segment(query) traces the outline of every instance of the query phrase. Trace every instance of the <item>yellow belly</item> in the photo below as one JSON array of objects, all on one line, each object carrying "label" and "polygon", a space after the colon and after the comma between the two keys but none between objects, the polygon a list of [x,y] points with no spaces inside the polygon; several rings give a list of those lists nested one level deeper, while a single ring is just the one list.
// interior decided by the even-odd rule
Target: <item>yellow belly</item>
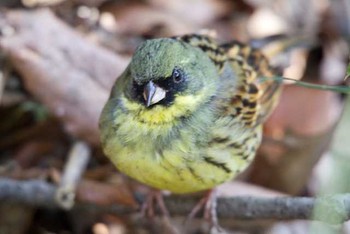
[{"label": "yellow belly", "polygon": [[136,147],[125,147],[115,141],[110,152],[119,152],[115,154],[106,152],[119,170],[129,176],[143,183],[155,188],[163,190],[168,190],[174,193],[188,193],[200,191],[212,188],[231,179],[239,172],[247,166],[248,162],[239,158],[229,154],[230,160],[229,164],[231,172],[229,173],[214,165],[208,163],[198,154],[183,154],[178,149],[174,151],[170,150],[163,150],[161,154],[158,152],[150,150],[150,145],[141,143]]}]

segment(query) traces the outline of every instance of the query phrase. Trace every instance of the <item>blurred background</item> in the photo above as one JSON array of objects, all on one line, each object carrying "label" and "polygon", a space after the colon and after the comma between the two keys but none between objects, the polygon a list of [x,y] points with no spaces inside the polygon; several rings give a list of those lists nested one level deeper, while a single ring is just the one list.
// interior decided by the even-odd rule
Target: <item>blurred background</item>
[{"label": "blurred background", "polygon": [[[283,76],[312,83],[330,85],[347,85],[345,79],[349,55],[350,27],[350,0],[179,0],[175,1],[153,0],[0,0],[0,233],[92,233],[96,234],[153,233],[171,233],[171,228],[160,219],[156,219],[151,222],[143,221],[133,212],[138,208],[137,195],[146,192],[147,188],[119,173],[103,155],[99,144],[98,121],[99,115],[115,80],[126,67],[136,47],[146,39],[194,33],[208,33],[215,36],[218,42],[228,42],[233,39],[259,46],[267,38],[277,35],[290,38],[303,36],[313,43],[301,44],[272,59],[271,63],[284,68]],[[236,180],[221,186],[219,190],[222,196],[247,195],[269,197],[277,197],[287,195],[317,197],[321,195],[350,192],[350,103],[345,95],[334,92],[310,89],[286,83],[283,88],[283,92],[278,106],[264,127],[264,140],[254,163]],[[280,221],[274,220],[219,220],[228,233],[269,233],[273,234],[306,233],[350,233],[350,223],[346,222],[342,225],[328,225],[318,222],[303,220]],[[209,233],[206,223],[196,219],[188,228],[187,233]],[[182,227],[182,217],[174,217],[171,221],[176,228]],[[15,198],[11,200],[4,195],[9,190]],[[109,209],[112,204],[119,204],[115,210]]]}]

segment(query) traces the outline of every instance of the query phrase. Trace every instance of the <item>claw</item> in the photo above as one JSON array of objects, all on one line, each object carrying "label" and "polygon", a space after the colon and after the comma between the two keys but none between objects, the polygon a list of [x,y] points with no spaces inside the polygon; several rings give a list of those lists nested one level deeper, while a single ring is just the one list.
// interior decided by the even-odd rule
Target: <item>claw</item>
[{"label": "claw", "polygon": [[220,232],[223,230],[218,223],[217,212],[217,191],[216,189],[212,189],[207,192],[206,193],[202,199],[198,202],[187,217],[185,224],[187,224],[189,220],[193,219],[199,212],[200,210],[204,209],[204,218],[210,222],[211,226],[212,227],[216,229]]}]

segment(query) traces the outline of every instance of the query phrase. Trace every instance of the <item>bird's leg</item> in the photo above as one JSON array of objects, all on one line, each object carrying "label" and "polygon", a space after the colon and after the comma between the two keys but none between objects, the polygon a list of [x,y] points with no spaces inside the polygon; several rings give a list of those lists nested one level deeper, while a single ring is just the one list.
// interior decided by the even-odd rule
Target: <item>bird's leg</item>
[{"label": "bird's leg", "polygon": [[207,200],[205,204],[204,217],[205,219],[210,220],[211,223],[213,227],[219,228],[217,213],[217,190],[215,189],[211,189],[213,190],[210,190],[208,195],[207,196]]},{"label": "bird's leg", "polygon": [[148,192],[147,196],[141,207],[141,212],[142,216],[154,217],[155,213],[154,208],[155,205],[159,205],[158,206],[162,215],[166,217],[170,217],[169,213],[165,205],[162,192],[158,190],[150,190],[152,191]]},{"label": "bird's leg", "polygon": [[143,202],[141,208],[141,216],[144,217],[152,217],[154,216],[153,201],[153,197],[151,193],[153,193],[153,191],[152,191],[148,193],[145,200]]},{"label": "bird's leg", "polygon": [[170,215],[168,210],[165,205],[162,192],[158,190],[153,190],[149,191],[145,200],[142,205],[141,210],[141,214],[144,218],[146,216],[152,219],[155,215],[155,205],[158,205],[158,207],[162,216],[163,216],[162,220],[164,225],[167,230],[167,233],[175,234],[179,234],[178,230],[171,224]]},{"label": "bird's leg", "polygon": [[218,223],[217,212],[217,191],[215,188],[206,192],[204,196],[196,205],[192,210],[188,216],[187,221],[194,218],[198,213],[200,210],[204,209],[204,217],[205,219],[210,221],[211,225],[219,230],[221,230],[221,228]]},{"label": "bird's leg", "polygon": [[162,215],[166,217],[170,217],[169,211],[168,210],[164,202],[163,195],[161,191],[156,191],[155,198],[155,200],[160,210]]}]

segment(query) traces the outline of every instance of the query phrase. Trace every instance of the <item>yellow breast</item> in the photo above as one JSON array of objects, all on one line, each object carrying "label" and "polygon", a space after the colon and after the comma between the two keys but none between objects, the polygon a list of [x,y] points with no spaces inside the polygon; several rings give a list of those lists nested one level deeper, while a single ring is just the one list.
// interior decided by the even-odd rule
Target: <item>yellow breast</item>
[{"label": "yellow breast", "polygon": [[[161,106],[152,108],[150,111],[139,104],[124,99],[123,102],[128,111],[127,113],[117,109],[117,113],[105,115],[109,116],[106,122],[113,122],[113,126],[119,126],[111,129],[110,124],[101,126],[105,154],[107,155],[120,171],[137,180],[152,187],[177,193],[189,193],[209,189],[215,186],[231,179],[239,172],[247,166],[248,162],[237,156],[235,152],[228,148],[220,149],[207,147],[206,145],[198,146],[198,131],[195,135],[193,128],[178,128],[175,132],[173,127],[178,125],[179,118],[178,117],[181,112],[182,116],[188,108],[197,108],[195,97],[188,97],[185,96],[176,98],[176,103],[164,110]],[[207,157],[217,158],[221,163],[215,163],[208,161]],[[173,106],[187,108],[179,112],[179,108],[172,109]],[[224,163],[227,167],[226,169],[220,164]],[[208,129],[209,126],[202,127]],[[112,110],[109,108],[108,113]],[[204,124],[197,124],[201,126]]]},{"label": "yellow breast", "polygon": [[[110,158],[120,171],[137,180],[152,187],[164,190],[168,190],[175,193],[189,193],[209,189],[230,179],[235,175],[233,171],[229,174],[218,168],[205,162],[198,153],[185,152],[189,147],[179,142],[170,149],[159,152],[149,145],[153,143],[146,140],[143,144],[141,142],[133,147],[123,146],[116,140],[109,148],[110,152],[119,152],[116,154],[110,153]],[[241,164],[238,162],[231,162],[237,166]]]}]

